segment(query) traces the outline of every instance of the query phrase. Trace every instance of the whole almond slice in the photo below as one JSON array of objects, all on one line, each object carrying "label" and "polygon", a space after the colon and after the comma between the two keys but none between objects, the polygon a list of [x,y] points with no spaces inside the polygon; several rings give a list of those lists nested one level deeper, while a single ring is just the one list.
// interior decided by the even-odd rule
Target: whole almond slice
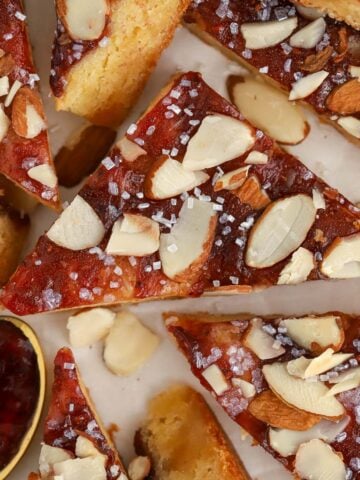
[{"label": "whole almond slice", "polygon": [[97,456],[82,458],[77,458],[61,462],[54,464],[53,468],[54,474],[55,472],[54,478],[63,478],[69,480],[107,480],[107,474],[105,468],[106,455]]},{"label": "whole almond slice", "polygon": [[312,427],[320,421],[319,416],[303,411],[299,410],[289,406],[283,402],[270,390],[265,390],[254,398],[249,405],[248,410],[254,417],[272,427],[284,429],[290,429],[296,431],[302,431],[307,430]]},{"label": "whole almond slice", "polygon": [[0,143],[4,139],[7,134],[10,124],[11,123],[9,119],[6,114],[5,115],[4,109],[2,104],[0,104]]},{"label": "whole almond slice", "polygon": [[301,247],[293,253],[291,258],[289,262],[283,269],[280,273],[279,278],[277,283],[280,285],[289,284],[294,285],[306,281],[309,275],[315,266],[314,258],[312,252],[302,247]]},{"label": "whole almond slice", "polygon": [[43,116],[43,112],[40,98],[36,92],[28,87],[22,87],[15,96],[12,108],[12,125],[16,133],[23,138],[31,139],[36,137],[47,127]]},{"label": "whole almond slice", "polygon": [[77,195],[69,206],[65,209],[61,215],[52,226],[47,233],[48,238],[57,245],[75,251],[93,247],[99,244],[105,235],[105,229],[103,224],[99,217],[94,210],[81,196]]},{"label": "whole almond slice", "polygon": [[280,143],[295,145],[302,141],[307,135],[310,129],[303,113],[300,107],[289,101],[286,94],[274,87],[265,83],[262,79],[250,76],[246,76],[238,79],[238,81],[229,81],[230,96],[243,115],[254,125],[265,132]]},{"label": "whole almond slice", "polygon": [[345,116],[347,117],[342,117],[337,120],[338,125],[342,127],[345,131],[356,138],[360,138],[360,120],[355,117],[351,116]]},{"label": "whole almond slice", "polygon": [[287,372],[287,363],[274,363],[272,364],[264,365],[262,370],[266,380],[272,391],[282,399],[286,403],[296,408],[327,418],[338,418],[345,414],[345,410],[341,403],[334,397],[325,397],[329,390],[324,383],[318,381],[312,382],[292,376]]},{"label": "whole almond slice", "polygon": [[253,146],[255,142],[255,137],[253,129],[246,123],[234,118],[225,115],[217,114],[205,116],[197,132],[190,140],[182,163],[184,168],[189,170],[196,171],[217,166],[241,156]]},{"label": "whole almond slice", "polygon": [[309,49],[314,48],[319,42],[322,38],[325,32],[326,28],[326,23],[324,19],[320,17],[307,25],[292,35],[288,43],[293,47]]},{"label": "whole almond slice", "polygon": [[289,373],[294,376],[305,379],[324,373],[341,364],[353,356],[353,354],[334,353],[333,349],[329,348],[315,358],[309,359],[302,357],[298,358],[289,362],[288,363],[287,368]]},{"label": "whole almond slice", "polygon": [[247,265],[256,268],[264,268],[269,267],[283,260],[302,244],[315,220],[316,212],[312,199],[308,196],[303,194],[300,194],[278,200],[269,205],[260,217],[253,227],[249,237],[245,260]]},{"label": "whole almond slice", "polygon": [[310,95],[317,90],[327,77],[330,73],[324,70],[322,70],[317,72],[313,73],[301,78],[294,83],[293,82],[292,89],[289,95],[289,100],[295,100],[305,98]]},{"label": "whole almond slice", "polygon": [[69,317],[67,323],[67,328],[69,331],[69,339],[72,346],[76,348],[88,346],[92,345],[104,337],[108,334],[113,324],[115,316],[115,313],[109,309],[103,308],[94,308]]},{"label": "whole almond slice", "polygon": [[50,188],[55,188],[57,184],[57,178],[56,174],[54,170],[51,165],[45,164],[41,164],[43,165],[38,165],[29,169],[27,173],[29,177]]},{"label": "whole almond slice", "polygon": [[68,451],[62,448],[51,446],[46,444],[42,444],[39,459],[39,469],[41,476],[41,478],[45,478],[49,475],[52,470],[54,464],[67,460],[74,458],[70,451]]},{"label": "whole almond slice", "polygon": [[241,167],[237,169],[229,172],[225,174],[217,180],[214,186],[214,191],[219,191],[224,189],[229,190],[234,190],[240,187],[245,181],[247,177],[248,173],[250,167]]},{"label": "whole almond slice", "polygon": [[271,201],[265,190],[262,187],[258,179],[255,175],[251,175],[240,188],[236,191],[234,193],[239,199],[242,203],[250,205],[253,209],[258,210],[265,208]]},{"label": "whole almond slice", "polygon": [[310,351],[317,350],[315,351],[323,350],[330,347],[335,351],[340,350],[344,341],[344,332],[338,323],[338,317],[330,315],[319,317],[306,317],[281,320],[281,326],[286,328],[287,334],[298,346]]},{"label": "whole almond slice", "polygon": [[147,152],[137,144],[126,137],[124,137],[119,141],[116,144],[119,149],[121,154],[125,160],[129,162],[133,162],[136,160],[141,156],[146,155]]},{"label": "whole almond slice", "polygon": [[291,35],[296,28],[298,21],[296,16],[282,21],[273,21],[249,23],[243,23],[241,26],[241,32],[245,40],[245,47],[249,49],[262,49],[277,45]]},{"label": "whole almond slice", "polygon": [[360,76],[360,66],[358,66],[350,65],[348,69],[352,77],[359,78]]},{"label": "whole almond slice", "polygon": [[296,9],[300,15],[307,19],[311,20],[315,20],[325,15],[324,13],[317,9],[312,7],[307,7],[296,3]]},{"label": "whole almond slice", "polygon": [[306,480],[322,480],[326,479],[337,480],[346,480],[346,470],[345,465],[340,455],[339,455],[327,444],[321,440],[317,439],[314,439],[301,445],[296,453],[295,462],[295,470],[301,479]]},{"label": "whole almond slice", "polygon": [[194,172],[190,170],[185,169],[181,163],[171,158],[165,157],[154,163],[151,169],[146,176],[144,189],[146,197],[153,199],[167,199],[188,191],[206,182],[210,177],[205,172],[199,171]]},{"label": "whole almond slice", "polygon": [[246,333],[243,341],[245,346],[253,352],[262,360],[268,360],[273,358],[277,358],[285,353],[285,349],[281,345],[276,347],[274,338],[263,330],[263,321],[259,318],[253,318],[250,323],[250,326]]},{"label": "whole almond slice", "polygon": [[320,269],[323,274],[330,278],[337,278],[342,279],[360,277],[360,234],[355,234],[347,237],[338,238],[326,249]]},{"label": "whole almond slice", "polygon": [[56,0],[57,12],[67,31],[73,40],[82,40],[89,41],[98,39],[102,34],[105,28],[110,9],[108,0],[93,0],[90,2],[86,0]]},{"label": "whole almond slice", "polygon": [[240,389],[242,394],[246,399],[251,398],[255,396],[256,392],[255,386],[251,383],[240,378],[233,377],[231,380],[232,385]]},{"label": "whole almond slice", "polygon": [[155,252],[159,249],[159,243],[160,231],[159,224],[153,220],[138,214],[126,214],[114,223],[111,235],[108,243],[106,247],[106,252],[112,255],[138,256],[140,257],[149,255]]},{"label": "whole almond slice", "polygon": [[9,92],[9,78],[7,75],[5,76],[0,77],[0,97],[3,96],[7,95]]},{"label": "whole almond slice", "polygon": [[190,197],[183,205],[180,211],[178,221],[173,227],[170,233],[161,235],[159,252],[163,270],[166,276],[174,280],[181,281],[190,281],[198,276],[200,270],[210,254],[214,239],[217,220],[217,215],[213,208],[213,204]]},{"label": "whole almond slice", "polygon": [[356,367],[346,371],[342,373],[336,377],[329,378],[329,383],[334,384],[334,386],[330,388],[329,393],[328,391],[327,396],[334,395],[347,391],[351,390],[360,386],[360,367]]},{"label": "whole almond slice", "polygon": [[279,429],[270,428],[269,433],[269,444],[275,451],[284,457],[288,457],[292,455],[295,455],[300,445],[314,439],[320,439],[328,443],[332,443],[339,434],[342,433],[348,424],[350,419],[349,417],[343,417],[345,418],[337,422],[326,420],[322,420],[311,428],[305,431],[296,431],[289,429]]},{"label": "whole almond slice", "polygon": [[354,78],[339,86],[332,91],[326,100],[326,105],[328,109],[335,113],[343,115],[350,115],[360,111],[360,83],[358,79]]},{"label": "whole almond slice", "polygon": [[258,165],[264,165],[268,163],[269,158],[267,154],[254,150],[253,151],[249,153],[249,154],[244,162],[246,164],[253,165],[251,164]]},{"label": "whole almond slice", "polygon": [[226,392],[230,388],[226,379],[220,368],[216,364],[212,364],[212,365],[205,369],[202,373],[202,375],[207,382],[211,387],[217,395],[221,395]]}]

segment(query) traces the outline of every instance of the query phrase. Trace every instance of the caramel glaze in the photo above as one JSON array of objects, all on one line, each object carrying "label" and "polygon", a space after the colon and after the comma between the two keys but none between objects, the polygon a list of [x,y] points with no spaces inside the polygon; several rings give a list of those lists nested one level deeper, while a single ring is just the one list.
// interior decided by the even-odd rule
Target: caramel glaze
[{"label": "caramel glaze", "polygon": [[20,329],[9,322],[0,319],[0,434],[0,471],[7,465],[18,451],[23,438],[31,424],[38,400],[40,388],[40,381],[36,354],[30,342]]},{"label": "caramel glaze", "polygon": [[[283,457],[271,448],[268,441],[269,426],[256,418],[247,410],[248,403],[242,395],[240,390],[231,384],[231,377],[240,377],[256,386],[256,394],[269,388],[267,383],[261,371],[262,366],[268,363],[281,362],[286,362],[298,357],[293,355],[293,349],[303,350],[294,343],[290,346],[282,342],[282,346],[286,351],[282,356],[268,361],[262,361],[249,349],[243,345],[243,340],[249,325],[249,321],[241,319],[237,321],[213,323],[197,322],[194,314],[191,319],[183,318],[180,313],[177,320],[168,325],[168,330],[175,338],[180,349],[190,363],[191,370],[205,388],[210,391],[227,412],[233,420],[246,430],[253,438],[259,444],[287,468],[293,470],[294,456]],[[360,437],[360,424],[356,420],[355,408],[360,405],[360,387],[336,396],[343,405],[350,420],[344,431],[347,435],[344,441],[335,441],[331,444],[335,451],[340,452],[343,457],[346,466],[351,466],[351,459],[359,457],[359,445],[355,440]],[[217,396],[201,374],[205,369],[199,365],[199,354],[205,358],[212,354],[211,349],[218,348],[221,352],[221,358],[216,360],[216,363],[228,381],[230,388],[224,395]],[[345,340],[340,352],[347,353],[353,353],[356,360],[360,361],[360,355],[357,348],[353,346],[353,341],[360,338],[360,318],[347,315],[337,312],[331,312],[330,315],[336,315],[345,331]],[[235,375],[231,369],[227,352],[230,347],[241,348],[247,357],[251,359],[251,368],[245,369],[243,374]],[[275,320],[263,319],[263,321],[276,327],[282,318]],[[360,472],[354,471],[351,480],[360,479]],[[236,405],[245,401],[239,414],[236,410]],[[313,355],[308,351],[303,351],[303,355],[308,356]]]},{"label": "caramel glaze", "polygon": [[[52,164],[51,155],[48,142],[47,130],[42,131],[35,138],[27,139],[17,135],[11,124],[7,134],[0,144],[0,172],[16,183],[32,195],[38,197],[39,201],[54,208],[59,208],[59,201],[57,188],[47,187],[28,176],[27,171],[32,166],[43,164]],[[14,66],[10,73],[5,72],[1,70],[1,57],[0,61],[0,77],[8,74],[10,87],[16,79],[24,85],[30,85],[41,102],[39,92],[32,77],[36,73],[32,57],[30,42],[28,37],[26,21],[16,16],[16,14],[22,16],[24,12],[21,0],[0,0],[0,51],[4,52],[5,56],[12,56]],[[11,121],[13,103],[8,107],[3,108],[6,114]],[[2,97],[0,103],[4,103],[5,97]],[[41,115],[45,117],[43,110]]]},{"label": "caramel glaze", "polygon": [[[159,253],[136,259],[136,263],[127,257],[114,256],[110,257],[104,253],[114,222],[125,212],[132,212],[151,217],[158,212],[163,212],[163,218],[170,219],[172,214],[177,216],[183,203],[180,196],[176,197],[176,204],[170,200],[151,200],[143,196],[145,177],[155,160],[161,156],[164,150],[178,149],[177,160],[183,159],[187,146],[181,143],[181,135],[193,136],[198,130],[199,122],[210,113],[219,113],[242,119],[239,111],[209,87],[197,73],[188,73],[177,78],[171,88],[137,124],[135,133],[128,134],[128,138],[140,143],[147,153],[131,163],[123,159],[117,146],[112,150],[105,164],[111,159],[110,170],[103,163],[91,177],[79,193],[93,208],[104,224],[106,233],[98,249],[74,251],[55,245],[45,236],[41,237],[33,253],[28,256],[4,289],[1,299],[8,309],[21,315],[56,309],[143,299],[154,297],[199,296],[206,290],[213,290],[213,280],[219,280],[221,286],[233,287],[231,276],[238,277],[240,286],[248,288],[266,287],[277,283],[279,274],[287,262],[288,258],[269,268],[259,269],[248,267],[244,260],[249,228],[239,229],[241,223],[251,219],[257,220],[262,212],[242,203],[232,192],[225,190],[214,193],[211,180],[200,186],[202,194],[209,195],[215,204],[220,196],[223,200],[223,212],[233,216],[233,221],[222,222],[220,211],[215,238],[210,255],[199,271],[197,279],[192,283],[178,283],[167,278],[161,269],[148,271],[144,268],[159,260]],[[360,211],[335,190],[329,187],[294,157],[282,150],[267,135],[253,131],[257,138],[252,150],[266,152],[269,159],[266,165],[250,165],[249,176],[255,174],[272,200],[300,193],[311,196],[314,188],[322,192],[326,201],[326,209],[317,210],[317,217],[302,246],[315,253],[316,265],[309,278],[314,280],[323,278],[319,267],[323,253],[336,237],[358,233],[360,226]],[[243,166],[249,151],[243,156],[223,164],[221,168],[226,172]],[[180,112],[167,119],[169,103],[179,108]],[[120,195],[112,195],[109,190],[109,182],[117,183]],[[323,231],[322,243],[316,240],[317,230]],[[168,94],[174,89],[180,95],[177,100]],[[234,242],[239,236],[245,240],[241,247]],[[206,170],[212,178],[218,169],[212,168]],[[168,232],[169,228],[161,223],[160,232]],[[225,236],[224,231],[225,226],[230,226],[231,232]],[[147,134],[151,126],[155,128],[152,135]],[[116,274],[116,267],[122,268],[122,274]],[[221,239],[223,244],[219,246],[214,242]]]},{"label": "caramel glaze", "polygon": [[75,455],[75,445],[79,434],[84,435],[92,441],[97,449],[107,457],[106,465],[107,479],[110,480],[117,477],[111,473],[110,469],[115,466],[119,466],[119,474],[124,470],[116,450],[111,446],[103,434],[101,427],[87,398],[84,394],[83,388],[80,382],[74,358],[72,353],[68,348],[63,348],[57,354],[55,360],[54,381],[52,389],[52,396],[48,414],[45,423],[44,442],[48,445],[65,449]]},{"label": "caramel glaze", "polygon": [[[319,49],[319,45],[311,49],[299,48],[292,48],[288,54],[281,44],[288,44],[289,38],[275,46],[251,51],[251,58],[248,58],[245,48],[245,42],[240,30],[241,25],[245,23],[258,22],[263,18],[267,20],[277,20],[276,10],[282,8],[297,16],[298,20],[298,26],[295,32],[313,21],[306,19],[296,12],[294,5],[289,0],[277,0],[277,6],[271,7],[269,2],[263,2],[259,0],[248,0],[244,1],[230,0],[227,11],[223,15],[218,9],[220,4],[219,0],[205,0],[201,2],[193,2],[185,16],[186,24],[196,24],[227,49],[239,56],[242,61],[257,69],[268,67],[267,75],[289,91],[296,78],[296,74],[301,73],[305,76],[309,73],[303,69],[305,59],[310,55],[316,54]],[[360,66],[359,48],[360,44],[360,32],[342,22],[326,17],[326,33],[329,39],[321,44],[323,49],[330,45],[333,49],[333,54],[319,70],[326,70],[329,75],[318,89],[305,99],[318,113],[330,116],[334,114],[325,105],[326,98],[334,89],[352,78],[349,72],[349,65]],[[231,33],[237,30],[229,26],[232,24],[238,24],[238,33]],[[283,67],[287,61],[288,67]],[[360,111],[355,116],[359,117]]]}]

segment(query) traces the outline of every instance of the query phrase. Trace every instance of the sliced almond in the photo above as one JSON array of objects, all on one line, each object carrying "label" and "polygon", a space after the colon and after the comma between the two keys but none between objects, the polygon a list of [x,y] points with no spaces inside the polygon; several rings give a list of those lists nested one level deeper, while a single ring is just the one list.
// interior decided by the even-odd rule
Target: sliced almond
[{"label": "sliced almond", "polygon": [[326,28],[326,21],[321,17],[308,24],[290,37],[289,44],[293,47],[309,49],[313,48],[319,43],[323,36],[325,32]]},{"label": "sliced almond", "polygon": [[349,417],[346,417],[338,422],[335,422],[326,420],[322,420],[311,428],[305,431],[297,431],[286,429],[277,430],[272,428],[269,431],[269,444],[275,451],[284,457],[288,457],[292,455],[295,455],[300,445],[313,439],[320,439],[328,443],[332,443],[339,434],[344,431],[349,422]]},{"label": "sliced almond", "polygon": [[326,208],[326,205],[325,200],[323,195],[319,190],[315,189],[313,189],[313,202],[316,209],[317,210]]},{"label": "sliced almond", "polygon": [[96,456],[94,457],[89,457],[81,459],[73,459],[54,464],[54,474],[59,476],[61,478],[68,480],[107,480],[107,475],[105,467],[105,456]]},{"label": "sliced almond", "polygon": [[138,256],[140,257],[149,255],[157,251],[159,247],[160,228],[158,223],[144,216],[137,214],[126,214],[114,223],[111,235],[108,243],[106,247],[106,252],[112,255]]},{"label": "sliced almond", "polygon": [[312,252],[302,247],[301,247],[293,253],[290,260],[280,273],[279,278],[277,283],[280,285],[289,284],[294,285],[306,281],[309,275],[314,268],[315,264]]},{"label": "sliced almond", "polygon": [[305,357],[301,357],[295,360],[288,362],[287,369],[290,374],[305,379],[324,373],[341,364],[353,356],[353,354],[334,353],[333,349],[329,348],[317,357],[312,359],[306,359]]},{"label": "sliced almond", "polygon": [[329,383],[336,384],[330,388],[329,393],[328,391],[327,396],[332,395],[336,395],[343,392],[351,390],[360,386],[360,367],[356,367],[346,371],[335,377],[329,379]]},{"label": "sliced almond", "polygon": [[151,464],[150,459],[146,456],[138,456],[131,461],[129,465],[128,470],[130,480],[142,480],[147,479],[151,469]]},{"label": "sliced almond", "polygon": [[116,144],[119,149],[122,156],[126,161],[130,162],[134,162],[139,157],[147,154],[147,152],[137,144],[133,142],[126,137],[124,137]]},{"label": "sliced almond", "polygon": [[322,70],[324,68],[334,52],[334,48],[329,45],[328,46],[314,54],[311,54],[306,57],[300,70],[306,71],[312,73]]},{"label": "sliced almond", "polygon": [[321,270],[323,274],[330,278],[354,278],[360,276],[360,234],[356,234],[346,237],[338,238],[329,246],[325,252],[323,260],[321,264]]},{"label": "sliced almond", "polygon": [[270,390],[265,390],[254,398],[249,405],[248,410],[255,418],[275,428],[289,429],[297,431],[307,430],[319,422],[319,416],[303,411],[298,410],[289,406],[283,402]]},{"label": "sliced almond", "polygon": [[301,109],[293,103],[289,102],[287,95],[276,88],[259,79],[250,76],[246,76],[235,82],[230,82],[230,94],[235,104],[244,116],[254,125],[265,132],[280,143],[291,144],[297,144],[305,138],[309,131],[309,126],[305,118]]},{"label": "sliced almond", "polygon": [[0,142],[4,139],[7,134],[9,127],[11,122],[10,121],[6,114],[5,115],[4,109],[2,104],[0,104]]},{"label": "sliced almond", "polygon": [[259,180],[255,175],[251,175],[240,188],[240,189],[234,192],[241,202],[250,205],[253,209],[258,210],[265,208],[271,201],[266,192],[261,186]]},{"label": "sliced almond", "polygon": [[273,21],[250,23],[243,23],[241,26],[241,32],[245,40],[245,46],[249,49],[262,49],[277,45],[291,35],[292,32],[296,29],[298,21],[296,16],[282,21]]},{"label": "sliced almond", "polygon": [[105,233],[105,229],[103,224],[94,210],[81,196],[77,195],[69,206],[63,212],[48,231],[47,236],[51,241],[60,246],[75,251],[93,247],[99,244],[103,238]]},{"label": "sliced almond", "polygon": [[0,77],[0,97],[3,96],[7,95],[9,92],[9,78],[6,74],[6,76]]},{"label": "sliced almond", "polygon": [[317,72],[313,73],[301,78],[294,83],[293,82],[292,89],[289,95],[289,100],[295,100],[304,98],[310,95],[317,90],[330,73],[324,70],[322,70]]},{"label": "sliced almond", "polygon": [[43,112],[40,98],[36,92],[28,87],[22,87],[15,96],[12,108],[12,125],[17,135],[21,136],[21,137],[30,139],[34,138],[42,132],[47,127],[43,117]]},{"label": "sliced almond", "polygon": [[225,174],[217,180],[214,186],[214,191],[219,191],[224,189],[229,190],[234,190],[240,187],[245,181],[247,177],[248,173],[250,167],[241,167]]},{"label": "sliced almond", "polygon": [[104,308],[94,308],[69,317],[67,324],[67,328],[69,331],[70,344],[76,348],[88,346],[92,345],[107,335],[112,327],[115,317],[115,313],[108,309]]},{"label": "sliced almond", "polygon": [[328,109],[335,113],[346,115],[350,115],[360,111],[360,83],[357,78],[355,78],[344,83],[340,85],[332,91],[326,100],[326,105]]},{"label": "sliced almond", "polygon": [[57,11],[60,18],[72,39],[77,40],[85,40],[89,41],[98,39],[102,34],[105,28],[110,9],[108,0],[93,0],[89,2],[85,0],[78,0],[74,1],[70,0],[56,0]]},{"label": "sliced almond", "polygon": [[344,339],[344,330],[338,326],[338,317],[330,315],[326,316],[318,317],[307,317],[290,319],[286,319],[281,322],[281,326],[285,327],[287,331],[287,335],[301,347],[311,351],[315,348],[315,350],[323,350],[331,346],[335,351],[341,349]]},{"label": "sliced almond", "polygon": [[17,80],[15,80],[11,87],[7,96],[5,100],[4,105],[6,108],[10,106],[12,102],[20,88],[23,86],[21,82]]},{"label": "sliced almond", "polygon": [[346,470],[345,465],[341,457],[327,444],[321,440],[317,439],[314,439],[301,445],[296,453],[295,464],[295,469],[300,478],[306,480],[321,480],[325,479],[340,480],[345,480],[346,476]]},{"label": "sliced almond", "polygon": [[360,66],[356,66],[350,65],[349,68],[350,75],[353,77],[358,78],[360,77]]},{"label": "sliced almond", "polygon": [[360,138],[360,120],[355,117],[351,116],[345,116],[347,117],[342,117],[337,120],[338,125],[339,125],[351,135],[355,137],[356,138]]},{"label": "sliced almond", "polygon": [[296,3],[296,9],[300,15],[307,19],[312,20],[316,20],[316,19],[325,15],[324,13],[317,9],[312,7],[307,7]]},{"label": "sliced almond", "polygon": [[210,177],[205,172],[199,171],[195,172],[185,169],[181,163],[173,159],[165,157],[154,163],[146,177],[144,190],[147,198],[156,199],[164,199],[173,197],[190,190],[206,182]]},{"label": "sliced almond", "polygon": [[251,398],[255,396],[256,392],[255,386],[251,383],[240,378],[235,377],[231,379],[232,385],[240,389],[242,394],[246,399]]},{"label": "sliced almond", "polygon": [[266,360],[279,357],[285,353],[285,349],[281,345],[278,347],[274,346],[275,339],[263,330],[263,321],[259,318],[253,318],[250,323],[250,326],[245,335],[244,340],[244,345],[252,351],[262,360]]},{"label": "sliced almond", "polygon": [[183,162],[184,169],[195,171],[213,167],[234,159],[241,156],[253,146],[255,142],[255,136],[253,131],[249,125],[239,120],[225,115],[217,114],[215,115],[209,115],[204,118],[198,130],[188,144],[187,150]]},{"label": "sliced almond", "polygon": [[213,204],[190,197],[183,205],[180,211],[178,221],[173,227],[170,233],[160,235],[160,257],[164,273],[170,278],[179,281],[190,281],[198,276],[200,270],[210,254],[214,239],[217,220],[217,215],[213,208]]},{"label": "sliced almond", "polygon": [[107,457],[103,455],[96,447],[93,441],[90,440],[90,439],[83,435],[79,435],[77,439],[76,440],[75,449],[75,453],[76,457],[81,458],[93,457],[98,456],[103,456],[105,461]]},{"label": "sliced almond", "polygon": [[10,54],[5,54],[1,56],[0,57],[0,76],[6,76],[12,73],[16,65],[16,63],[12,55]]},{"label": "sliced almond", "polygon": [[269,267],[283,260],[302,244],[315,220],[316,212],[312,199],[308,196],[303,194],[300,194],[278,200],[269,205],[257,221],[250,234],[246,254],[246,264],[254,268],[264,268]]},{"label": "sliced almond", "polygon": [[47,478],[52,471],[53,465],[62,461],[69,460],[73,458],[72,454],[68,451],[64,449],[57,447],[50,446],[42,443],[39,460],[39,470],[42,478]]},{"label": "sliced almond", "polygon": [[221,395],[226,392],[230,388],[226,379],[219,367],[215,363],[204,370],[201,374],[217,395]]},{"label": "sliced almond", "polygon": [[50,188],[55,188],[57,184],[57,178],[56,174],[54,170],[51,165],[45,164],[41,164],[43,165],[38,165],[29,169],[27,173],[29,177]]},{"label": "sliced almond", "polygon": [[325,396],[329,390],[324,383],[318,381],[312,382],[292,376],[287,372],[287,363],[275,363],[263,366],[263,373],[272,391],[282,399],[286,403],[298,409],[328,418],[337,418],[345,414],[345,410],[341,403],[334,397],[327,397]]},{"label": "sliced almond", "polygon": [[141,323],[136,316],[129,312],[121,312],[116,315],[114,323],[105,341],[104,356],[104,360],[107,367],[116,375],[130,375],[144,365],[158,347],[159,343],[159,338]]},{"label": "sliced almond", "polygon": [[250,152],[245,161],[243,162],[246,164],[263,165],[268,163],[268,155],[264,153],[257,151],[253,150],[255,151]]}]

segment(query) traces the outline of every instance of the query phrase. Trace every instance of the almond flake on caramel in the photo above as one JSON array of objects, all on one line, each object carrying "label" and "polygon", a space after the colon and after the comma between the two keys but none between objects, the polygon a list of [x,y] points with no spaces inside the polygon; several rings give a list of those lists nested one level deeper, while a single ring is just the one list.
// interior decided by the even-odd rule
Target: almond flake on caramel
[{"label": "almond flake on caramel", "polygon": [[302,66],[301,69],[308,72],[313,73],[323,69],[324,66],[326,65],[334,50],[332,46],[329,45],[324,49],[320,51],[315,54],[312,54],[306,57]]},{"label": "almond flake on caramel", "polygon": [[1,56],[0,54],[0,77],[8,75],[12,72],[15,66],[15,62],[11,54],[5,54],[5,53]]},{"label": "almond flake on caramel", "polygon": [[18,135],[24,138],[29,138],[30,127],[29,122],[30,120],[28,114],[28,107],[33,107],[36,113],[40,119],[44,120],[42,108],[41,101],[38,95],[35,91],[28,87],[22,87],[17,93],[13,101],[12,112],[12,125],[17,135]]},{"label": "almond flake on caramel", "polygon": [[333,112],[344,115],[349,115],[360,111],[360,83],[357,78],[355,78],[341,85],[332,91],[332,92],[328,97],[326,101],[326,106]]},{"label": "almond flake on caramel", "polygon": [[235,192],[236,195],[242,203],[245,203],[249,205],[253,208],[258,210],[266,207],[271,201],[266,192],[262,189],[259,181],[256,176],[252,175],[245,182],[240,189]]}]

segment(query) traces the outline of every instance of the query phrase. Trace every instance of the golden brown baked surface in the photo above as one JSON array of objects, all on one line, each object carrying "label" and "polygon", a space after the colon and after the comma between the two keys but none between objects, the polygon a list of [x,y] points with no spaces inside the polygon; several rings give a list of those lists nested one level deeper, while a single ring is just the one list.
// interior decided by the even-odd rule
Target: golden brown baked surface
[{"label": "golden brown baked surface", "polygon": [[340,21],[344,21],[355,28],[360,29],[360,0],[298,0],[293,3],[298,3],[304,6],[318,9],[323,12],[335,19]]},{"label": "golden brown baked surface", "polygon": [[137,454],[147,454],[152,459],[152,470],[150,478],[154,480],[217,480],[221,479],[232,480],[244,480],[249,478],[244,468],[233,451],[220,426],[201,395],[187,386],[173,386],[153,399],[150,403],[147,417],[144,424],[137,433],[135,443]]},{"label": "golden brown baked surface", "polygon": [[169,43],[184,11],[190,2],[185,0],[113,0],[111,4],[110,22],[108,26],[107,41],[100,46],[93,42],[79,41],[75,43],[83,47],[83,55],[72,57],[71,66],[66,64],[70,52],[74,53],[74,42],[64,32],[64,27],[59,23],[53,51],[51,85],[56,98],[57,110],[68,110],[78,115],[85,117],[95,124],[110,126],[116,126],[122,121],[139,96],[162,51]]}]

